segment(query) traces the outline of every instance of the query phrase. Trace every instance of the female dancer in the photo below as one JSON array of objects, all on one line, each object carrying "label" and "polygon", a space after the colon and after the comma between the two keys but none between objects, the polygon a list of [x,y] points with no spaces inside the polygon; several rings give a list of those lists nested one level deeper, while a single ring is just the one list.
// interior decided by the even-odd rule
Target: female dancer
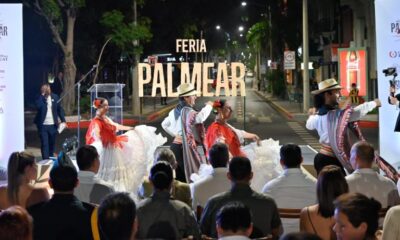
[{"label": "female dancer", "polygon": [[[152,162],[154,152],[157,147],[165,143],[166,139],[160,134],[155,134],[156,128],[143,125],[134,127],[124,126],[114,122],[106,115],[109,108],[108,101],[104,98],[98,98],[93,102],[93,107],[97,109],[96,116],[92,120],[89,126],[86,136],[86,143],[96,147],[100,156],[100,168],[98,173],[98,177],[107,182],[114,185],[115,191],[126,191],[135,195],[146,173],[147,165]],[[120,130],[129,132],[121,135],[116,134]]]}]

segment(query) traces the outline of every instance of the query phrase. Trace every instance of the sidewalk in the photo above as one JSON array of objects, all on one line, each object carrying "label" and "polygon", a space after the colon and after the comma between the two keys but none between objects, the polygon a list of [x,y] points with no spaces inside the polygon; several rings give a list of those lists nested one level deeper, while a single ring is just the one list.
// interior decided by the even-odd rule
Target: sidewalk
[{"label": "sidewalk", "polygon": [[[308,116],[308,114],[303,112],[303,102],[298,102],[280,99],[276,97],[272,96],[272,94],[267,92],[255,91],[257,94],[271,104],[271,106],[287,118],[287,119],[306,123]],[[360,127],[367,128],[378,128],[378,114],[368,114],[362,118],[359,123]]]}]

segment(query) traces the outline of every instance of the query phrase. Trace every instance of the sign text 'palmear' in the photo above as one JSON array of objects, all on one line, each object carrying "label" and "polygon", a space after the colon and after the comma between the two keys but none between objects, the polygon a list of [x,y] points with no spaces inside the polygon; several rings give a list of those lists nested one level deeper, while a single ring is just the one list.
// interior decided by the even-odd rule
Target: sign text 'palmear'
[{"label": "sign text 'palmear'", "polygon": [[[181,72],[180,77],[180,83],[190,83],[196,86],[197,90],[201,96],[209,97],[220,96],[222,90],[224,90],[224,96],[237,96],[239,91],[241,96],[245,96],[245,83],[244,79],[245,73],[245,67],[243,63],[235,62],[228,64],[224,62],[216,63],[211,62],[197,63],[193,63],[193,67],[191,69],[189,62],[180,62],[180,68]],[[146,63],[138,63],[139,98],[144,96],[144,87],[147,83],[152,86],[151,96],[155,97],[158,91],[162,97],[177,97],[178,95],[177,91],[173,87],[173,68],[172,63],[167,63],[166,73],[162,63],[156,63],[153,65]],[[205,39],[198,40],[192,39],[176,39],[176,51],[185,53],[190,52],[206,52]],[[217,76],[215,82],[215,89],[211,88],[211,86],[215,81],[209,75],[213,68],[217,69]]]}]

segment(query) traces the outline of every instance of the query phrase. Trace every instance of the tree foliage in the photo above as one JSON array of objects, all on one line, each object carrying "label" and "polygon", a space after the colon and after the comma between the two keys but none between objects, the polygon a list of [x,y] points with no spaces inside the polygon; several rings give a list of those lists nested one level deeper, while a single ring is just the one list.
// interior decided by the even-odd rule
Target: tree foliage
[{"label": "tree foliage", "polygon": [[267,40],[269,36],[269,31],[270,27],[267,21],[260,21],[251,26],[247,33],[246,38],[247,41],[250,47],[256,49],[254,50],[259,51],[263,48],[262,47],[266,45]]}]

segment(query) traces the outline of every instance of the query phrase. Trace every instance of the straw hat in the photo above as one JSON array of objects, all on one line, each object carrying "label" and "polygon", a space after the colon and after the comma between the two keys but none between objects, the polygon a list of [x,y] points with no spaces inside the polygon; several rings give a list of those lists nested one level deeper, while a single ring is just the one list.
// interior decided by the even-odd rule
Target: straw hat
[{"label": "straw hat", "polygon": [[316,95],[317,94],[327,91],[339,89],[342,89],[342,87],[338,84],[336,80],[332,78],[331,78],[320,82],[318,85],[318,90],[312,91],[311,93]]},{"label": "straw hat", "polygon": [[177,89],[179,97],[181,97],[197,95],[197,92],[193,85],[189,83],[184,83],[180,85],[179,85]]}]

